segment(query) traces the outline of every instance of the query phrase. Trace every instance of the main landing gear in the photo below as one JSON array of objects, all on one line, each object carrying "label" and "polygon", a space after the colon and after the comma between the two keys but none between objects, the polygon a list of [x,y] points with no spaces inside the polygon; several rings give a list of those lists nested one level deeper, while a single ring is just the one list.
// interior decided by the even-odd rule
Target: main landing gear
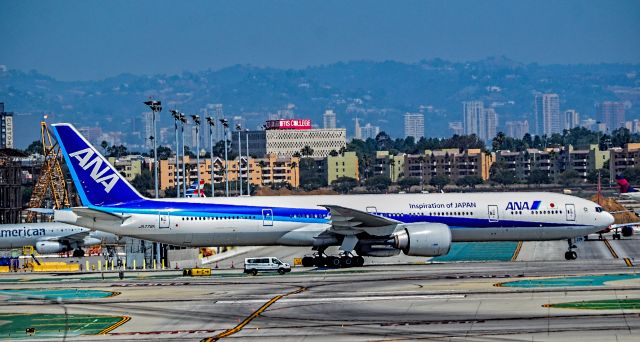
[{"label": "main landing gear", "polygon": [[573,244],[573,240],[572,239],[568,239],[568,250],[569,251],[565,252],[565,259],[568,260],[573,260],[577,259],[577,254],[573,249],[577,248],[576,245]]},{"label": "main landing gear", "polygon": [[349,253],[342,254],[337,256],[328,256],[323,253],[325,252],[321,250],[317,253],[312,256],[307,256],[303,257],[302,261],[302,265],[306,267],[313,267],[311,266],[320,267],[341,268],[358,267],[363,266],[364,262],[364,258],[361,256],[354,256]]}]

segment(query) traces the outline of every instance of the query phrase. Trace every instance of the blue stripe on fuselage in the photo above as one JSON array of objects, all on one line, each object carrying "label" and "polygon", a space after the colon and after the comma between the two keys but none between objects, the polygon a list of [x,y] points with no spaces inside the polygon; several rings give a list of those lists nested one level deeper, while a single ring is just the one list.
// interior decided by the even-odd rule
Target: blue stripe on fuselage
[{"label": "blue stripe on fuselage", "polygon": [[[91,208],[98,210],[115,213],[142,214],[155,215],[168,213],[173,216],[192,217],[214,217],[222,218],[229,217],[263,221],[263,209],[271,209],[273,221],[309,223],[330,223],[329,210],[321,209],[253,206],[206,203],[180,202],[170,202],[147,200],[140,200],[127,203]],[[402,214],[377,212],[375,215],[403,223],[418,223],[423,222],[442,223],[447,225],[451,228],[486,228],[509,227],[538,227],[583,226],[567,222],[561,223],[538,222],[519,220],[500,220],[494,223],[486,218],[435,216],[415,214]],[[533,206],[540,205],[539,201],[534,201]]]}]

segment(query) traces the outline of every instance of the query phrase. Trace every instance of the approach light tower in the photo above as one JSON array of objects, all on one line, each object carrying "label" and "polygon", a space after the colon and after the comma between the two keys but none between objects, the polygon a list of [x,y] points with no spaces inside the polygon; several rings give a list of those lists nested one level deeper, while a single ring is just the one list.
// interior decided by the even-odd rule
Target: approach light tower
[{"label": "approach light tower", "polygon": [[176,159],[176,166],[174,174],[175,174],[175,179],[176,197],[179,198],[180,196],[180,184],[179,169],[180,171],[179,162],[180,154],[179,150],[178,127],[178,123],[180,120],[180,115],[183,114],[176,110],[170,110],[171,114],[174,120],[174,127],[176,143],[175,157]]},{"label": "approach light tower", "polygon": [[222,124],[224,128],[224,133],[225,163],[225,196],[228,197],[229,195],[229,190],[228,169],[228,150],[227,146],[228,132],[228,120],[224,118],[218,120],[222,123]]},{"label": "approach light tower", "polygon": [[197,164],[196,168],[197,174],[197,188],[196,186],[198,197],[200,196],[200,180],[201,182],[200,175],[200,159],[199,142],[200,144],[199,135],[199,130],[201,121],[200,120],[200,116],[198,115],[191,115],[191,117],[195,124],[196,132],[196,156]]},{"label": "approach light tower", "polygon": [[158,167],[157,150],[156,143],[157,145],[156,137],[157,133],[156,122],[156,113],[158,113],[162,110],[161,101],[153,100],[149,100],[144,102],[152,111],[152,115],[153,135],[149,137],[152,141],[153,150],[154,156],[154,180],[155,194],[155,198],[159,198],[158,179]]},{"label": "approach light tower", "polygon": [[215,125],[215,120],[214,118],[210,116],[206,118],[209,128],[210,146],[211,173],[211,196],[215,198],[215,178],[214,155],[214,145],[213,132]]}]

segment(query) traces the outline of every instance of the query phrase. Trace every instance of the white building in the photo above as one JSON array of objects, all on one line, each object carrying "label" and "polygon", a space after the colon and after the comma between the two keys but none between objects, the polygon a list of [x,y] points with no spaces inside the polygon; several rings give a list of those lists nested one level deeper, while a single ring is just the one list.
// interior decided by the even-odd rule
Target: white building
[{"label": "white building", "polygon": [[281,156],[292,156],[296,153],[300,153],[306,145],[313,149],[313,157],[328,157],[331,151],[339,151],[346,146],[346,129],[342,128],[337,129],[271,129],[266,131],[266,150],[267,154],[272,153]]},{"label": "white building", "polygon": [[507,121],[505,124],[506,131],[506,135],[514,138],[521,139],[525,134],[529,133],[529,124],[527,120],[522,121]]},{"label": "white building", "polygon": [[463,117],[464,131],[465,135],[469,135],[474,134],[478,136],[481,140],[486,140],[486,119],[485,114],[484,105],[482,101],[467,101],[463,103]]},{"label": "white building", "polygon": [[332,110],[326,110],[324,114],[323,115],[323,128],[328,129],[335,129],[336,127],[336,113]]},{"label": "white building", "polygon": [[571,109],[564,111],[564,117],[563,128],[567,130],[573,129],[574,128],[580,126],[580,118],[579,114],[576,110],[572,109]]},{"label": "white building", "polygon": [[366,125],[360,128],[361,134],[361,139],[364,140],[369,139],[367,138],[375,139],[376,137],[380,132],[380,127],[378,126],[374,126],[369,123],[366,124]]},{"label": "white building", "polygon": [[411,136],[416,140],[417,140],[424,136],[425,129],[424,124],[424,114],[420,113],[409,113],[407,112],[404,116],[404,128],[405,138]]},{"label": "white building", "polygon": [[480,138],[484,140],[488,140],[492,139],[496,136],[497,132],[498,120],[498,115],[494,108],[487,108],[485,110],[486,128],[486,132],[484,137],[480,136]]},{"label": "white building", "polygon": [[559,106],[559,95],[551,93],[549,94],[537,94],[535,97],[535,114],[536,134],[541,135],[545,134],[549,136],[554,133],[561,133],[563,127],[561,123],[561,118]]}]

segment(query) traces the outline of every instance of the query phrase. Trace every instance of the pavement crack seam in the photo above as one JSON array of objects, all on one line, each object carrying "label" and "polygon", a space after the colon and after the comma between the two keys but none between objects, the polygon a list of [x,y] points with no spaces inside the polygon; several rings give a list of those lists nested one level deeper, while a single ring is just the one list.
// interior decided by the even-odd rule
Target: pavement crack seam
[{"label": "pavement crack seam", "polygon": [[212,337],[203,338],[200,342],[209,342],[216,341],[222,338],[230,336],[240,331],[254,319],[256,318],[263,312],[273,304],[284,297],[300,293],[307,290],[306,288],[302,287],[298,289],[281,295],[277,295],[264,304],[257,310],[247,317],[240,323],[234,327]]}]

